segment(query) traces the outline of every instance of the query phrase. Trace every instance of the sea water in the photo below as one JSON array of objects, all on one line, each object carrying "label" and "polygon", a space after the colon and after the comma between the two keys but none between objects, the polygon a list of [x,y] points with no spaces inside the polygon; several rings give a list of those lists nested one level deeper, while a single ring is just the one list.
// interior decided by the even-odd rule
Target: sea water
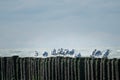
[{"label": "sea water", "polygon": [[[48,53],[48,57],[52,57],[50,56],[55,57],[57,57],[52,55],[51,54],[51,50],[52,50],[54,49],[50,49],[36,48],[19,48],[15,49],[0,49],[0,56],[3,57],[8,57],[12,56],[17,55],[20,57],[43,57],[43,55],[42,55],[44,51],[47,51]],[[104,53],[106,49],[110,49],[110,55],[109,53],[108,58],[120,58],[120,47],[107,47],[101,48],[103,47],[95,48],[97,47],[93,48],[79,48],[75,49],[75,53],[81,53],[81,56],[84,57],[90,57],[90,56],[94,50],[95,49],[100,50]],[[37,56],[35,56],[35,51],[36,51],[40,54]],[[70,56],[68,57],[72,57],[74,56],[66,55],[62,57]],[[58,55],[61,56],[63,55]],[[69,50],[71,50],[70,48]]]}]

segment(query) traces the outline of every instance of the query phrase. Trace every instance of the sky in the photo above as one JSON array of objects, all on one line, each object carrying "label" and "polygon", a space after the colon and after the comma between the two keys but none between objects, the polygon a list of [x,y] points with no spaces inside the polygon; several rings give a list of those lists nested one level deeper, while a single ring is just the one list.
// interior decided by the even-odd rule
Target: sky
[{"label": "sky", "polygon": [[120,0],[0,0],[0,48],[62,48],[70,48],[91,47],[106,47],[113,46],[115,47],[120,46]]}]

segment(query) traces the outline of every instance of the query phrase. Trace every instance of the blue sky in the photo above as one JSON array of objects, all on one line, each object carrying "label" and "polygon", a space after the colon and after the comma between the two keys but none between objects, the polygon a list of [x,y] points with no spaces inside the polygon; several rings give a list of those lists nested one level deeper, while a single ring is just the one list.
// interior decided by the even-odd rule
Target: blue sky
[{"label": "blue sky", "polygon": [[67,48],[71,48],[90,47],[99,47],[120,46],[120,42],[119,44],[120,38],[120,0],[9,0],[1,0],[0,3],[0,48],[62,48],[60,47]]}]

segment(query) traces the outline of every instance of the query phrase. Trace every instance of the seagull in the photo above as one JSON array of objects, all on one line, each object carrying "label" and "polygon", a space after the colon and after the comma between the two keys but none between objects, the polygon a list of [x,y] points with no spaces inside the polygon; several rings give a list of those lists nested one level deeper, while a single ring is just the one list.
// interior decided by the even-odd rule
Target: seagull
[{"label": "seagull", "polygon": [[53,55],[57,55],[56,50],[57,49],[53,49],[53,51],[51,51],[52,56]]},{"label": "seagull", "polygon": [[93,54],[89,56],[94,57],[95,56],[95,52],[98,50],[96,49],[91,53]]},{"label": "seagull", "polygon": [[96,58],[101,56],[102,54],[103,53],[99,50],[95,49],[92,53],[92,55],[90,55],[93,59],[95,57]]},{"label": "seagull", "polygon": [[60,54],[61,53],[61,49],[58,49],[57,52],[57,54]]},{"label": "seagull", "polygon": [[102,52],[99,50],[95,52],[94,55],[94,56],[98,56],[102,55]]},{"label": "seagull", "polygon": [[103,58],[107,58],[110,52],[110,50],[108,48],[103,56]]},{"label": "seagull", "polygon": [[60,50],[60,54],[63,55],[64,55],[64,49],[62,47]]},{"label": "seagull", "polygon": [[64,55],[64,50],[65,49],[61,48],[57,50],[57,54],[58,54],[61,55],[59,54]]},{"label": "seagull", "polygon": [[73,55],[75,51],[73,48],[71,51],[70,50],[68,54],[70,55]]},{"label": "seagull", "polygon": [[75,54],[75,58],[81,57],[81,53],[77,53],[79,54]]},{"label": "seagull", "polygon": [[36,51],[35,52],[35,56],[38,56],[39,53]]},{"label": "seagull", "polygon": [[65,55],[69,54],[69,50],[67,49],[65,49],[64,52]]},{"label": "seagull", "polygon": [[93,56],[97,50],[96,48],[92,53]]},{"label": "seagull", "polygon": [[43,54],[44,57],[47,57],[48,56],[48,52],[45,51]]}]

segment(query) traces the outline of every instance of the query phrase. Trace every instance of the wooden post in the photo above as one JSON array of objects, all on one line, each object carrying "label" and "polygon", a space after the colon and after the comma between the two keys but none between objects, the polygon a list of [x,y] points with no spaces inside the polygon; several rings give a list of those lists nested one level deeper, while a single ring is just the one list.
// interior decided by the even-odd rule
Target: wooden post
[{"label": "wooden post", "polygon": [[67,70],[68,74],[68,79],[66,80],[71,80],[70,75],[71,77],[70,70],[70,59],[71,58],[67,59],[67,66],[68,70],[67,68],[68,72]]},{"label": "wooden post", "polygon": [[95,80],[100,80],[100,67],[101,59],[95,59],[95,69],[96,73],[95,76]]},{"label": "wooden post", "polygon": [[112,72],[111,69],[112,71],[111,66],[111,62],[110,58],[107,62],[107,74],[108,80],[112,80]]},{"label": "wooden post", "polygon": [[78,80],[77,75],[77,63],[76,65],[77,61],[77,58],[74,58],[74,80]]},{"label": "wooden post", "polygon": [[1,68],[0,72],[1,74],[1,80],[4,80],[4,59],[5,58],[1,57],[1,66],[0,64]]},{"label": "wooden post", "polygon": [[80,57],[77,62],[77,72],[78,80],[80,80],[80,77],[82,77],[80,73]]},{"label": "wooden post", "polygon": [[55,60],[56,59],[52,58],[52,63],[51,61],[52,67],[52,71],[51,72],[52,76],[52,80],[56,80],[55,77],[56,76],[55,73]]},{"label": "wooden post", "polygon": [[61,58],[60,67],[60,71],[61,69],[60,74],[61,80],[64,80],[64,60],[65,59]]},{"label": "wooden post", "polygon": [[108,75],[107,77],[108,73],[107,75],[107,67],[108,69],[107,65],[107,61],[108,61],[105,57],[102,62],[103,62],[103,79],[101,80],[108,80]]},{"label": "wooden post", "polygon": [[84,58],[80,58],[80,80],[86,80],[85,76],[86,78],[86,59]]},{"label": "wooden post", "polygon": [[111,62],[112,70],[112,80],[116,80],[115,77],[115,60],[114,58]]},{"label": "wooden post", "polygon": [[101,59],[100,64],[100,80],[104,79],[103,78],[103,59]]},{"label": "wooden post", "polygon": [[90,62],[91,74],[91,80],[95,80],[95,59],[91,59]]},{"label": "wooden post", "polygon": [[115,74],[116,80],[120,80],[119,77],[119,67],[120,69],[119,64],[119,62],[118,58],[115,62]]}]

